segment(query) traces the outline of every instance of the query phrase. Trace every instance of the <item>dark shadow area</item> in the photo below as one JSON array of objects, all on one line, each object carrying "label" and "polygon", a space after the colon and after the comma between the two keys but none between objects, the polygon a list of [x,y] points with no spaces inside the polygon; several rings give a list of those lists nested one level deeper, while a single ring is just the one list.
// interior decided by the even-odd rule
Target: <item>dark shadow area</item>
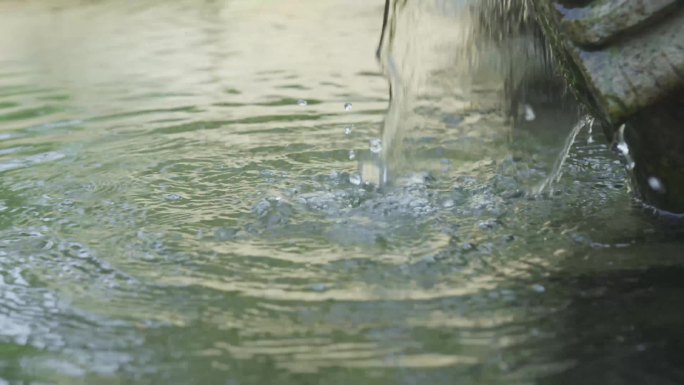
[{"label": "dark shadow area", "polygon": [[549,320],[549,329],[557,332],[553,340],[562,341],[562,348],[557,359],[574,363],[569,369],[542,379],[538,383],[552,385],[578,384],[597,385],[672,385],[684,383],[684,266],[664,266],[644,269],[622,270],[588,275],[551,277],[548,285],[571,293],[568,306]]},{"label": "dark shadow area", "polygon": [[681,132],[684,128],[684,89],[665,100],[638,113],[626,124],[625,137],[634,165],[632,176],[633,183],[638,194],[644,201],[666,211],[679,214],[684,213],[684,136]]}]

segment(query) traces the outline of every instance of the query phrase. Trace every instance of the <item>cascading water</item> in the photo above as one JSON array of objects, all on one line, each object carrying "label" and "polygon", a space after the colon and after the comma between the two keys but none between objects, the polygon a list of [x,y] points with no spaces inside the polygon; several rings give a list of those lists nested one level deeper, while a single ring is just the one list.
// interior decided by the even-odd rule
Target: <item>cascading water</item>
[{"label": "cascading water", "polygon": [[385,20],[378,55],[381,67],[390,85],[391,98],[382,129],[382,151],[372,161],[361,164],[362,174],[373,177],[363,179],[382,184],[386,182],[381,176],[398,175],[411,169],[412,149],[404,143],[407,137],[419,135],[426,122],[415,110],[437,108],[451,111],[458,120],[471,121],[494,117],[506,119],[522,108],[521,91],[527,78],[548,73],[548,52],[530,22],[527,2],[480,0],[455,1],[443,0],[421,1],[387,0],[385,6]]},{"label": "cascading water", "polygon": [[[588,117],[584,117],[574,126],[566,139],[565,143],[557,159],[556,160],[550,173],[544,181],[539,186],[535,191],[535,195],[541,195],[545,193],[552,195],[553,193],[552,187],[554,183],[558,183],[562,175],[562,170],[564,165],[570,154],[573,145],[578,135],[583,128],[587,127],[591,128],[593,125],[593,118]],[[588,137],[591,138],[591,130]],[[587,141],[590,145],[593,142]]]}]

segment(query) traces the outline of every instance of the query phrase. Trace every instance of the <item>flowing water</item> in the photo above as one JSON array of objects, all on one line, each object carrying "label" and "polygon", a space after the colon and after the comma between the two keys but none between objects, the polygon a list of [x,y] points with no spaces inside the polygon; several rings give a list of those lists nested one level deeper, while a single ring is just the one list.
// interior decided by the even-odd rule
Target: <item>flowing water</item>
[{"label": "flowing water", "polygon": [[[505,101],[506,85],[523,83],[543,56],[524,35],[503,41],[474,35],[473,1],[417,1],[392,11],[379,65],[375,57],[383,16],[382,2],[357,0],[223,1],[5,1],[0,2],[0,384],[679,384],[684,382],[684,256],[680,234],[651,219],[632,199],[625,182],[625,170],[602,137],[578,131],[559,166],[563,175],[549,195],[533,193],[547,178],[569,132],[583,118],[568,100],[526,97],[520,114]],[[394,100],[390,108],[388,80]]]}]

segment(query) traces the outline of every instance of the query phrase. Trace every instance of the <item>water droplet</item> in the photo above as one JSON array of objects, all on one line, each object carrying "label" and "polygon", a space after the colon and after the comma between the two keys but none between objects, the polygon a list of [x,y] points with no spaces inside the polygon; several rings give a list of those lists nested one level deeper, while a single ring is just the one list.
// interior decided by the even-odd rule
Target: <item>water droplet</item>
[{"label": "water droplet", "polygon": [[303,99],[299,99],[297,102],[297,105],[300,106],[307,106],[307,101]]},{"label": "water droplet", "polygon": [[536,116],[534,111],[530,105],[529,104],[525,104],[524,107],[525,112],[525,116],[524,116],[526,121],[532,121],[536,119]]},{"label": "water droplet", "polygon": [[356,156],[355,152],[352,148],[352,150],[349,150],[349,160],[354,160]]},{"label": "water droplet", "polygon": [[345,111],[351,111],[352,109],[352,103],[348,102],[344,104],[344,107]]},{"label": "water droplet", "polygon": [[376,154],[381,152],[382,150],[382,143],[380,139],[376,138],[375,138],[370,141],[370,150],[371,152]]},{"label": "water droplet", "polygon": [[345,127],[344,131],[345,135],[350,135],[352,132],[353,127],[352,126],[349,126]]},{"label": "water droplet", "polygon": [[657,192],[663,194],[665,193],[665,187],[661,181],[658,178],[654,177],[649,177],[648,179],[648,183],[651,188],[652,189]]},{"label": "water droplet", "polygon": [[361,176],[358,174],[354,173],[349,176],[349,182],[354,185],[358,186],[361,185],[362,181]]}]

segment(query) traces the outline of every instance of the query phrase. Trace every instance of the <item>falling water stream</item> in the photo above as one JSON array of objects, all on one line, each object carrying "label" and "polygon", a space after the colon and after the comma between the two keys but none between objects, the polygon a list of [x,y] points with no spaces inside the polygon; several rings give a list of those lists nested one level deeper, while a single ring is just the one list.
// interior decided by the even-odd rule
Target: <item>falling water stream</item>
[{"label": "falling water stream", "polygon": [[[379,61],[375,57],[384,11],[382,2],[354,0],[222,1],[0,1],[0,384],[679,384],[683,379],[684,266],[681,235],[647,216],[626,189],[624,167],[603,138],[581,129],[583,114],[552,80],[546,49],[522,21],[530,15],[516,4],[469,0],[396,1],[390,9]],[[535,188],[552,179],[553,194],[534,194]]]},{"label": "falling water stream", "polygon": [[[566,140],[564,145],[557,159],[554,164],[550,173],[542,183],[538,187],[535,192],[538,195],[546,193],[553,195],[552,185],[561,181],[563,167],[570,154],[570,152],[577,138],[577,136],[583,128],[593,126],[593,118],[586,117],[581,119],[572,129]],[[588,136],[587,143],[592,143],[591,131],[589,131]]]}]

